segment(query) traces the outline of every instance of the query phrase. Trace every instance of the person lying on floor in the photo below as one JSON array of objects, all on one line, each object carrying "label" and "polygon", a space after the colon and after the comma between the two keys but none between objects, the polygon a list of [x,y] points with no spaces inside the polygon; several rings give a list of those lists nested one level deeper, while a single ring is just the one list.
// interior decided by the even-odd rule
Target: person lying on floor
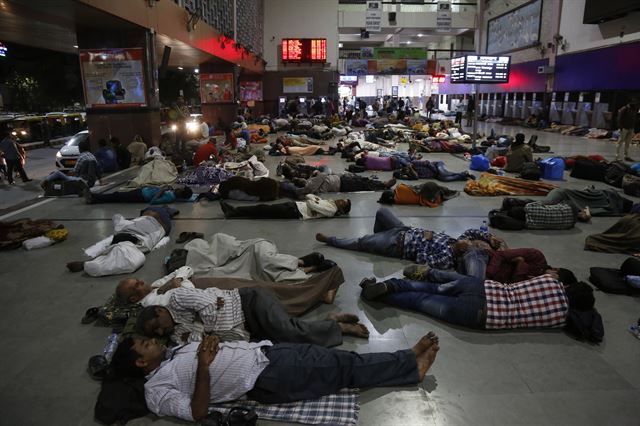
[{"label": "person lying on floor", "polygon": [[312,194],[308,194],[303,201],[290,201],[274,204],[262,204],[233,207],[222,199],[220,205],[224,214],[226,219],[233,218],[274,219],[300,219],[304,220],[322,218],[327,218],[346,215],[350,212],[351,206],[350,200],[346,199],[340,199],[332,200],[324,199]]},{"label": "person lying on floor", "polygon": [[[286,312],[291,315],[298,316],[306,312],[321,303],[330,304],[334,302],[339,286],[345,281],[339,266],[303,281],[279,283],[267,281],[230,278],[225,277],[217,278],[202,278],[192,277],[193,273],[192,268],[185,266],[149,284],[137,278],[125,278],[118,283],[115,292],[116,298],[121,305],[135,304],[139,303],[144,307],[153,305],[168,306],[170,294],[173,290],[181,287],[202,288],[216,287],[222,289],[230,289],[248,287],[264,288],[273,292],[282,303]],[[305,257],[316,256],[324,257],[316,252]]]},{"label": "person lying on floor", "polygon": [[318,173],[309,179],[296,179],[292,182],[280,182],[280,191],[281,195],[291,198],[300,199],[309,194],[315,194],[339,192],[375,191],[389,189],[396,183],[395,178],[385,182],[376,179],[360,176],[350,173],[332,174]]},{"label": "person lying on floor", "polygon": [[421,228],[407,226],[401,221],[389,210],[381,207],[377,212],[373,229],[374,233],[357,238],[340,238],[325,235],[320,233],[316,234],[316,240],[331,246],[344,249],[371,253],[391,257],[407,259],[420,264],[426,264],[434,268],[447,269],[453,267],[455,255],[460,255],[467,249],[469,240],[479,240],[489,243],[493,249],[498,249],[502,243],[499,239],[487,232],[476,229],[468,229],[456,239],[442,232],[435,232]]},{"label": "person lying on floor", "polygon": [[361,297],[367,300],[374,300],[397,307],[418,311],[455,325],[478,329],[555,328],[566,326],[571,309],[586,312],[594,310],[595,300],[592,289],[588,284],[578,281],[572,272],[562,268],[543,275],[513,284],[506,284],[460,274],[456,272],[433,269],[429,270],[426,277],[427,281],[415,281],[393,278],[379,283],[373,278],[363,280]]},{"label": "person lying on floor", "polygon": [[[409,165],[414,161],[415,155],[403,152],[393,151],[386,152],[375,152],[374,153],[364,152],[360,157],[355,160],[356,165],[362,166],[365,170],[384,171],[389,171],[403,168]],[[418,157],[422,157],[419,154]]]},{"label": "person lying on floor", "polygon": [[118,191],[111,193],[93,193],[87,189],[84,192],[85,199],[87,204],[109,203],[135,203],[162,204],[167,204],[179,201],[187,201],[194,195],[190,187],[180,185],[176,187],[168,186],[164,187],[154,186],[148,186],[128,191]]},{"label": "person lying on floor", "polygon": [[290,180],[297,178],[308,179],[318,173],[322,173],[331,174],[332,172],[330,168],[326,165],[314,166],[310,164],[302,163],[290,164],[286,162],[281,162],[277,168],[277,175],[281,175]]},{"label": "person lying on floor", "polygon": [[311,146],[285,146],[277,142],[271,145],[273,146],[269,152],[269,155],[277,156],[286,155],[300,155],[304,156],[315,155],[334,155],[337,151],[333,147],[313,145]]},{"label": "person lying on floor", "polygon": [[335,262],[313,253],[299,258],[295,256],[279,252],[275,244],[265,238],[257,238],[246,240],[239,240],[230,235],[222,233],[216,233],[207,241],[200,238],[194,239],[186,244],[183,249],[174,250],[165,264],[168,274],[183,266],[190,266],[198,277],[221,277],[254,279],[274,282],[281,281],[291,281],[307,279],[310,272],[322,272],[336,266]]},{"label": "person lying on floor", "polygon": [[440,186],[433,182],[427,182],[420,185],[410,186],[403,183],[398,184],[393,190],[385,190],[378,201],[379,203],[384,204],[420,205],[433,208],[439,206],[445,201],[457,197],[460,192]]},{"label": "person lying on floor", "polygon": [[114,235],[108,243],[103,246],[99,243],[95,246],[96,252],[88,249],[92,254],[93,259],[89,261],[75,261],[67,263],[67,268],[72,272],[79,272],[84,270],[88,275],[96,277],[133,272],[141,267],[145,261],[145,253],[152,251],[165,236],[169,235],[172,227],[172,217],[178,214],[178,210],[172,209],[166,206],[151,206],[142,210],[140,216],[131,220],[125,219],[120,213],[113,216]]},{"label": "person lying on floor", "polygon": [[457,173],[447,170],[446,167],[442,161],[437,161],[431,162],[428,160],[413,160],[410,164],[400,170],[396,170],[393,174],[394,178],[406,180],[431,179],[432,178],[443,182],[460,181],[464,181],[470,179],[475,179],[475,177],[467,171]]},{"label": "person lying on floor", "polygon": [[543,204],[556,204],[563,203],[570,206],[578,220],[587,221],[593,216],[621,216],[629,212],[633,204],[632,201],[620,195],[617,191],[610,189],[597,189],[593,186],[589,186],[583,190],[579,190],[563,188],[557,188],[548,193],[544,199],[539,201]]},{"label": "person lying on floor", "polygon": [[172,416],[189,421],[198,421],[207,416],[210,404],[247,398],[266,404],[282,403],[313,399],[338,392],[341,388],[358,388],[396,386],[420,383],[434,362],[439,349],[437,336],[431,332],[410,349],[389,353],[374,353],[360,354],[306,344],[273,344],[269,341],[251,343],[243,342],[220,343],[216,336],[206,336],[201,343],[193,343],[169,350],[154,339],[125,338],[115,351],[111,366],[117,375],[124,377],[146,377],[145,400],[150,411],[160,416]]},{"label": "person lying on floor", "polygon": [[279,190],[280,182],[271,178],[265,177],[255,180],[250,179],[242,176],[234,176],[218,184],[218,192],[221,199],[231,199],[245,201],[271,201],[279,198]]},{"label": "person lying on floor", "polygon": [[173,342],[180,344],[201,340],[204,333],[212,333],[227,341],[251,339],[257,341],[264,339],[293,343],[313,343],[328,347],[342,344],[342,335],[350,335],[368,339],[369,332],[356,315],[341,313],[330,313],[325,320],[312,321],[293,317],[287,314],[282,304],[272,292],[263,288],[244,288],[229,290],[221,290],[215,287],[204,289],[181,287],[171,290],[166,306],[153,305],[143,308],[138,315],[137,331],[148,337],[169,337]]}]

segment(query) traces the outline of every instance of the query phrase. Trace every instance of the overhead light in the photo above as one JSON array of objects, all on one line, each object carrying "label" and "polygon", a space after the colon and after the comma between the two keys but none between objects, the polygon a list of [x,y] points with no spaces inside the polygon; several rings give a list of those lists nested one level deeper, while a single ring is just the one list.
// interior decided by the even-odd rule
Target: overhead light
[{"label": "overhead light", "polygon": [[411,44],[412,42],[410,40],[405,43],[407,44]]},{"label": "overhead light", "polygon": [[423,34],[421,33],[417,35],[419,36],[417,37],[423,37]]},{"label": "overhead light", "polygon": [[195,68],[194,71],[195,74],[198,74],[199,72],[199,68]]},{"label": "overhead light", "polygon": [[184,68],[180,66],[178,66],[177,69],[179,70],[183,70]]},{"label": "overhead light", "polygon": [[343,47],[343,43],[339,43],[339,48],[342,48]]},{"label": "overhead light", "polygon": [[79,46],[77,45],[72,45],[74,46],[72,47],[77,49]]},{"label": "overhead light", "polygon": [[418,82],[422,82],[424,80],[420,78],[419,78],[414,81]]}]

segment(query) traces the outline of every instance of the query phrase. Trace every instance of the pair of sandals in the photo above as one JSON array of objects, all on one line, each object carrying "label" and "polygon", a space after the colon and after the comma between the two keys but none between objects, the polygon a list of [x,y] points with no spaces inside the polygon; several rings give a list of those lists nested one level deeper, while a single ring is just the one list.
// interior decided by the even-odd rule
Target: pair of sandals
[{"label": "pair of sandals", "polygon": [[302,267],[315,267],[315,272],[323,272],[337,266],[336,262],[325,258],[321,253],[313,252],[305,256],[299,258],[303,263]]}]

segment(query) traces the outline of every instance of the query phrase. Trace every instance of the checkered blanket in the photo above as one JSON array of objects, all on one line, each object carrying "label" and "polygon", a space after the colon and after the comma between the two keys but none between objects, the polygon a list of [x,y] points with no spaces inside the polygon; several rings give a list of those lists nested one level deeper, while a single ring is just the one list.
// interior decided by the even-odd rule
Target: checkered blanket
[{"label": "checkered blanket", "polygon": [[358,399],[359,393],[358,389],[343,389],[339,393],[325,396],[317,399],[279,404],[263,404],[253,401],[238,401],[214,405],[210,407],[225,414],[233,407],[240,407],[255,410],[260,419],[301,423],[306,424],[341,425],[353,425],[357,424],[359,409]]}]

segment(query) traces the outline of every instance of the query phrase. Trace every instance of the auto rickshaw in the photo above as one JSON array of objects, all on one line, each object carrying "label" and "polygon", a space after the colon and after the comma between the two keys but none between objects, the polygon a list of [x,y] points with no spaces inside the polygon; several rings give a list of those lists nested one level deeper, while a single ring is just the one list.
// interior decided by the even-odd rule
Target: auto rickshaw
[{"label": "auto rickshaw", "polygon": [[28,143],[43,140],[45,131],[44,127],[47,119],[43,116],[36,115],[38,116],[21,116],[17,117],[11,121],[12,130],[11,131],[12,135],[16,137],[20,143]]}]

